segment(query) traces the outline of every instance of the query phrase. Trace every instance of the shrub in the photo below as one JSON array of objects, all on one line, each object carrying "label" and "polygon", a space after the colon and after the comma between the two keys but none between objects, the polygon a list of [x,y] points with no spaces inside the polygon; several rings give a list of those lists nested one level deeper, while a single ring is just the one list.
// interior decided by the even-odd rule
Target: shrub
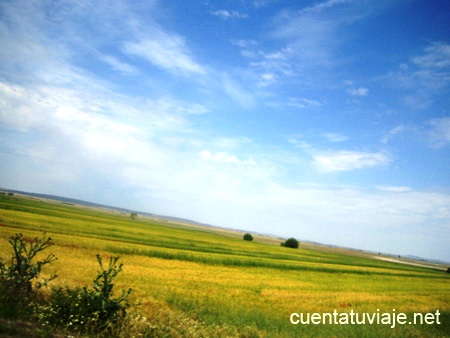
[{"label": "shrub", "polygon": [[41,271],[44,266],[57,259],[54,255],[50,254],[42,260],[35,262],[33,261],[38,253],[49,247],[53,244],[50,237],[45,238],[45,232],[42,238],[29,238],[25,237],[20,233],[10,238],[9,242],[13,249],[11,257],[10,264],[6,265],[4,261],[0,258],[0,316],[8,318],[17,318],[27,310],[31,301],[38,296],[38,290],[43,286],[56,277],[56,275],[46,279],[38,280]]},{"label": "shrub", "polygon": [[18,233],[9,240],[13,250],[9,266],[0,257],[0,317],[11,319],[26,317],[30,314],[41,323],[44,329],[51,330],[55,327],[63,327],[81,332],[92,333],[101,333],[106,336],[111,336],[112,331],[118,322],[126,317],[126,311],[129,306],[127,299],[132,289],[123,290],[120,297],[114,298],[113,291],[115,278],[122,270],[122,264],[117,264],[119,257],[113,257],[109,258],[109,265],[105,267],[100,255],[96,255],[100,268],[97,276],[93,281],[92,288],[58,288],[45,298],[39,292],[42,286],[46,286],[56,275],[46,279],[38,280],[42,267],[57,259],[54,255],[50,254],[43,259],[34,262],[36,255],[53,244],[50,237],[46,239],[45,235],[41,238],[28,238]]},{"label": "shrub", "polygon": [[[39,252],[53,245],[50,237],[45,238],[45,232],[42,239],[36,238],[33,239],[25,237],[21,233],[11,237],[9,242],[13,248],[13,252],[10,265],[6,266],[0,258],[0,280],[2,284],[8,284],[18,291],[31,292],[33,289],[33,281],[38,279],[38,278],[43,266],[56,260],[56,258],[53,254],[49,254],[45,259],[34,263],[32,261]],[[57,277],[55,275],[40,282],[36,282],[34,286],[36,291],[53,279]]]},{"label": "shrub", "polygon": [[249,233],[245,233],[247,234],[244,234],[243,239],[247,241],[251,241],[253,240],[253,236]]},{"label": "shrub", "polygon": [[299,242],[294,238],[291,238],[287,239],[283,244],[282,242],[282,246],[288,247],[291,248],[298,248],[299,246]]},{"label": "shrub", "polygon": [[83,332],[104,330],[115,324],[126,315],[126,310],[129,306],[127,298],[131,292],[131,288],[126,291],[122,290],[122,295],[117,298],[113,298],[114,279],[122,269],[122,264],[117,265],[118,257],[110,257],[108,268],[104,268],[101,256],[97,254],[97,259],[100,266],[100,270],[93,282],[92,289],[86,287],[73,289],[67,288],[59,288],[54,291],[49,304],[40,307],[37,312],[38,318],[43,322],[48,322],[54,325],[60,326],[64,326],[68,329]]}]

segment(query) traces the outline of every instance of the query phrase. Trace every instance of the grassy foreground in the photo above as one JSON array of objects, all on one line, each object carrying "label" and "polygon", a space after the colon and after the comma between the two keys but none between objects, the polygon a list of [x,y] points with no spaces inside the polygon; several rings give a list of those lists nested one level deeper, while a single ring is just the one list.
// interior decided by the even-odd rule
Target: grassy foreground
[{"label": "grassy foreground", "polygon": [[[307,248],[291,249],[267,243],[257,236],[253,242],[243,241],[240,234],[142,218],[132,219],[130,215],[19,196],[0,196],[0,257],[9,256],[8,238],[20,232],[31,237],[40,236],[45,230],[55,243],[49,250],[59,258],[44,270],[44,274],[49,276],[56,273],[60,276],[49,285],[75,287],[89,284],[97,269],[95,255],[99,253],[105,257],[120,255],[124,268],[115,285],[119,289],[133,288],[128,326],[116,334],[125,337],[144,335],[158,337],[407,337],[437,337],[450,336],[450,275],[442,271],[378,260],[359,254]],[[411,319],[415,313],[440,313],[440,324],[397,324],[394,328],[385,324],[291,324],[290,313],[356,313],[393,313],[404,313]]]}]

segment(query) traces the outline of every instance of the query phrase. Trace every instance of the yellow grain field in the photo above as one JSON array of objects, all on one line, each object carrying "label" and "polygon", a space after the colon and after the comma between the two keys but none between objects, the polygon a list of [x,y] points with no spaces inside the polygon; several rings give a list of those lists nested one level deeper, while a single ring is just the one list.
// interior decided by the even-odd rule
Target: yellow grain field
[{"label": "yellow grain field", "polygon": [[[115,287],[118,293],[123,289],[132,288],[130,316],[134,329],[148,336],[184,337],[211,336],[236,337],[253,336],[257,337],[340,336],[352,337],[409,336],[445,336],[449,334],[450,310],[450,277],[445,271],[376,260],[360,253],[340,252],[303,248],[296,250],[260,242],[247,242],[233,234],[179,224],[170,224],[149,219],[133,220],[125,215],[19,197],[14,198],[2,196],[0,206],[0,256],[7,260],[9,253],[8,238],[19,231],[30,237],[40,236],[45,230],[55,244],[47,250],[59,258],[44,270],[45,275],[58,274],[58,278],[51,282],[52,287],[63,286],[74,287],[90,285],[98,269],[95,255],[99,253],[102,257],[119,256],[124,269],[117,279]],[[398,325],[393,328],[384,324],[345,325],[329,324],[292,324],[290,317],[292,313],[397,313],[401,312],[410,316],[416,313],[436,313],[437,309],[441,315],[441,324]],[[130,332],[122,331],[121,336],[131,336]]]}]

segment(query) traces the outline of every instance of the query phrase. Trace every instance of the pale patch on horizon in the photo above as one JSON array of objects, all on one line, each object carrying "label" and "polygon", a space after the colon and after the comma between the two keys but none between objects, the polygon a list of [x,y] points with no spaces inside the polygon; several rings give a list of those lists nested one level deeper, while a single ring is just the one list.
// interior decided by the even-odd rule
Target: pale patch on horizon
[{"label": "pale patch on horizon", "polygon": [[409,187],[405,186],[376,186],[377,189],[383,191],[396,193],[400,193],[412,191],[413,190]]},{"label": "pale patch on horizon", "polygon": [[199,153],[200,158],[204,160],[210,161],[218,163],[230,164],[247,165],[252,165],[250,166],[256,165],[256,163],[251,157],[247,160],[244,161],[237,158],[236,156],[228,154],[224,152],[211,153],[210,151],[204,150]]},{"label": "pale patch on horizon", "polygon": [[338,151],[334,152],[329,152],[313,155],[314,165],[320,172],[328,173],[342,171],[350,171],[355,170],[375,167],[388,164],[392,159],[387,154],[380,152],[369,152],[347,151]]}]

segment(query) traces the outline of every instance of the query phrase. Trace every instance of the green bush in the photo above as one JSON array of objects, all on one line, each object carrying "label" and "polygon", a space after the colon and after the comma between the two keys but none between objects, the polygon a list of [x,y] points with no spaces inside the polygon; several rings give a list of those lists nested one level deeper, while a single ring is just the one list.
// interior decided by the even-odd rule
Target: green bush
[{"label": "green bush", "polygon": [[115,278],[122,270],[123,264],[117,264],[119,257],[110,257],[108,266],[104,266],[101,256],[96,255],[100,268],[97,276],[93,281],[92,288],[56,288],[45,298],[39,291],[42,286],[46,286],[56,275],[46,279],[39,279],[43,267],[57,259],[54,255],[50,254],[43,259],[34,262],[38,253],[53,245],[50,237],[46,238],[44,233],[43,238],[29,238],[18,233],[9,240],[13,251],[9,265],[0,257],[0,317],[10,319],[29,318],[28,314],[40,323],[43,329],[50,330],[54,328],[61,327],[74,331],[89,333],[102,333],[108,337],[118,322],[126,317],[126,311],[129,306],[127,299],[132,289],[123,290],[120,297],[114,298],[113,291]]},{"label": "green bush", "polygon": [[104,268],[101,256],[97,254],[97,259],[100,266],[100,270],[93,282],[92,289],[86,287],[73,289],[67,288],[59,288],[54,290],[49,303],[40,307],[36,313],[41,322],[47,322],[52,325],[65,327],[70,330],[75,330],[81,332],[89,332],[100,331],[112,326],[126,316],[126,310],[129,306],[127,299],[132,289],[126,291],[122,290],[122,295],[117,298],[113,298],[114,279],[122,269],[122,264],[117,265],[118,257],[110,257],[108,268]]},{"label": "green bush", "polygon": [[[35,263],[32,262],[36,255],[53,244],[50,237],[45,238],[45,233],[42,239],[36,238],[33,239],[25,237],[20,233],[12,237],[9,242],[13,248],[13,252],[9,266],[5,265],[2,259],[0,259],[0,283],[9,285],[18,291],[23,291],[27,293],[33,291],[33,282],[38,279],[38,278],[43,266],[56,260],[56,258],[53,254],[49,254],[44,260],[38,261]],[[52,279],[56,278],[56,274],[48,279],[45,279],[41,282],[37,281],[34,286],[35,291],[39,290],[42,286],[47,284]]]},{"label": "green bush", "polygon": [[243,239],[247,241],[251,241],[253,240],[253,236],[249,233],[245,233],[247,234],[244,234]]},{"label": "green bush", "polygon": [[56,277],[56,275],[46,279],[39,280],[39,276],[43,267],[57,259],[54,255],[50,254],[42,260],[34,262],[36,255],[53,244],[50,237],[46,238],[44,233],[43,238],[31,238],[25,237],[20,233],[11,237],[9,241],[13,252],[9,264],[6,264],[0,257],[0,316],[4,318],[17,318],[26,314],[29,309],[30,303],[38,298],[38,292],[40,288]]},{"label": "green bush", "polygon": [[299,246],[299,242],[294,238],[291,238],[287,239],[283,244],[282,242],[282,246],[288,247],[291,248],[298,248]]}]

